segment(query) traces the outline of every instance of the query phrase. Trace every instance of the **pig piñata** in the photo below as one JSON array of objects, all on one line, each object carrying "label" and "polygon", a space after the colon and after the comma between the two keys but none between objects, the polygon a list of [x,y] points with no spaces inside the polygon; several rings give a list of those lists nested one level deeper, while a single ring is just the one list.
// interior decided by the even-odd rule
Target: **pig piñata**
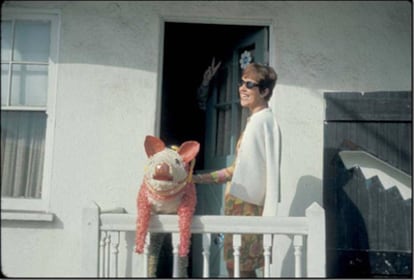
[{"label": "pig pi\u00f1ata", "polygon": [[153,136],[147,136],[144,144],[148,159],[143,181],[137,197],[137,206],[138,214],[136,226],[136,252],[141,254],[143,251],[151,214],[178,214],[179,218],[180,241],[179,250],[179,256],[184,257],[188,255],[191,235],[190,227],[196,204],[196,196],[195,187],[191,180],[195,158],[199,151],[200,144],[195,141],[185,141],[178,149],[167,148],[162,140]]}]

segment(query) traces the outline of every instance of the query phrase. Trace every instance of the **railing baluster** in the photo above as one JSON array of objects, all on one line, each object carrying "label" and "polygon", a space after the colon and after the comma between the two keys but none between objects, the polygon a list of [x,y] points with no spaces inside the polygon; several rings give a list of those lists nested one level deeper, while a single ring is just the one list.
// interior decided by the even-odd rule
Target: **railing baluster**
[{"label": "railing baluster", "polygon": [[302,255],[303,237],[302,235],[295,235],[294,238],[293,242],[295,259],[295,277],[299,278],[302,277],[302,264],[301,259]]},{"label": "railing baluster", "polygon": [[239,234],[233,234],[233,247],[234,253],[233,251],[234,259],[234,277],[240,278],[240,255],[241,239],[241,235]]},{"label": "railing baluster", "polygon": [[110,249],[111,237],[109,233],[107,232],[105,240],[105,264],[104,277],[108,278],[109,277],[110,267]]},{"label": "railing baluster", "polygon": [[172,238],[173,256],[173,277],[175,278],[179,277],[178,272],[179,274],[179,258],[178,254],[179,238],[179,233],[172,233]]},{"label": "railing baluster", "polygon": [[148,277],[148,273],[149,273],[148,269],[149,253],[150,240],[151,233],[149,231],[146,236],[144,247],[143,258],[143,271],[144,277]]},{"label": "railing baluster", "polygon": [[105,264],[104,259],[105,261],[105,244],[107,233],[106,231],[101,231],[101,234],[99,242],[99,264],[98,277],[104,277],[104,272]]},{"label": "railing baluster", "polygon": [[203,258],[203,278],[207,278],[210,276],[209,265],[210,248],[211,242],[211,233],[207,233],[202,235],[202,244],[203,248],[202,252]]},{"label": "railing baluster", "polygon": [[264,277],[268,278],[269,276],[270,278],[270,260],[272,241],[272,235],[270,234],[264,234],[263,236],[263,240],[264,258]]},{"label": "railing baluster", "polygon": [[111,249],[110,266],[111,264],[110,271],[110,277],[118,277],[118,259],[119,249],[120,232],[118,231],[112,231],[110,232],[111,238]]}]

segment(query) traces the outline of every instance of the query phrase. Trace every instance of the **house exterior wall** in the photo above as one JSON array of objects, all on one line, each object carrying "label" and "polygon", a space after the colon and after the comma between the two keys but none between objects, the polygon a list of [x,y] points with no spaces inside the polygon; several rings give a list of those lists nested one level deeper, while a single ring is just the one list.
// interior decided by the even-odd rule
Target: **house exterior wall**
[{"label": "house exterior wall", "polygon": [[124,207],[129,213],[135,213],[135,198],[143,174],[145,158],[143,143],[146,134],[158,134],[161,68],[162,62],[162,20],[220,22],[248,24],[256,20],[271,22],[270,61],[278,73],[279,78],[271,105],[278,119],[282,135],[282,201],[280,208],[280,215],[302,216],[313,200],[322,204],[323,135],[325,103],[323,97],[325,91],[411,90],[411,6],[408,1],[350,2],[333,1],[309,2],[304,1],[222,2],[200,1],[184,2],[64,1],[6,1],[2,7],[15,7],[59,10],[61,18],[55,124],[49,211],[55,215],[54,222],[2,221],[1,262],[3,274],[18,277],[81,277],[81,210],[92,200],[103,208]]}]

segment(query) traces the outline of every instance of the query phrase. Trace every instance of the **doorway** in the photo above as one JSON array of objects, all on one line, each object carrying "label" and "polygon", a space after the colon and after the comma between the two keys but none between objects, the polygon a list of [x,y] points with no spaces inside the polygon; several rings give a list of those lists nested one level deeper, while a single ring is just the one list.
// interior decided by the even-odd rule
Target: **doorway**
[{"label": "doorway", "polygon": [[[240,107],[237,84],[242,70],[240,60],[243,54],[253,61],[268,64],[268,39],[269,35],[267,26],[255,26],[191,23],[164,22],[164,47],[162,86],[160,136],[167,145],[179,145],[186,140],[195,140],[199,142],[201,147],[196,159],[195,172],[205,172],[227,166],[234,160],[234,147],[247,118],[247,113]],[[224,186],[212,185],[201,185],[196,188],[198,201],[196,211],[196,215],[218,215],[223,214],[223,200]],[[204,111],[198,107],[197,96],[197,90],[201,83],[204,72],[212,62],[214,56],[216,64],[221,61],[221,65],[210,85],[207,107]],[[210,253],[210,277],[226,277],[225,265],[222,259],[222,236],[218,234],[212,236],[213,242]],[[170,239],[166,239],[160,258],[160,264],[163,268],[157,277],[171,277],[172,273],[170,270],[172,259]],[[191,250],[190,254],[188,273],[190,277],[202,277],[202,256],[200,251]],[[193,235],[192,243],[194,248],[201,248],[201,236]]]}]

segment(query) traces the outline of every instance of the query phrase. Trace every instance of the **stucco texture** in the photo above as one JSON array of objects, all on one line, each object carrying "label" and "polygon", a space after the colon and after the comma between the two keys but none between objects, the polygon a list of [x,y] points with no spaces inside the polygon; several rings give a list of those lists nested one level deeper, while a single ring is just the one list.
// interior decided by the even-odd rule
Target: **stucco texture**
[{"label": "stucco texture", "polygon": [[[135,199],[144,170],[145,154],[142,144],[146,134],[158,134],[160,118],[160,83],[162,59],[163,20],[194,22],[240,24],[269,23],[271,28],[270,63],[277,71],[279,78],[271,104],[280,124],[282,136],[282,194],[281,215],[304,216],[304,211],[314,200],[322,204],[323,134],[325,102],[322,96],[325,91],[411,90],[411,4],[407,1],[308,1],[171,1],[118,1],[6,1],[2,6],[58,10],[61,15],[53,154],[51,177],[50,212],[55,214],[54,222],[37,222],[9,221],[2,223],[2,270],[6,275],[16,277],[81,277],[81,209],[92,200],[103,208],[124,207],[129,213],[135,213]],[[284,259],[282,275],[292,275],[292,266]]]}]

